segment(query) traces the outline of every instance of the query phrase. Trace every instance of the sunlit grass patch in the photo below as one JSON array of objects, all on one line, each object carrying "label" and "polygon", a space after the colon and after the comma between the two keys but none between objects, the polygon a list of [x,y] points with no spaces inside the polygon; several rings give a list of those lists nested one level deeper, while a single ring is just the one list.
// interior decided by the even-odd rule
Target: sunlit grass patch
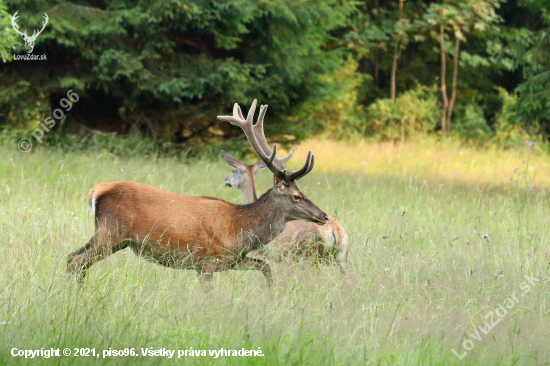
[{"label": "sunlit grass patch", "polygon": [[402,144],[365,142],[355,143],[317,139],[302,143],[297,150],[296,156],[293,160],[293,164],[303,160],[309,150],[315,153],[317,172],[345,171],[404,178],[413,177],[420,179],[437,179],[474,184],[485,183],[497,185],[513,183],[527,187],[536,186],[550,186],[550,157],[539,147],[530,148],[528,144],[515,150],[503,150],[491,145],[482,149],[465,146],[457,142],[449,141],[439,142],[434,139],[419,140]]}]

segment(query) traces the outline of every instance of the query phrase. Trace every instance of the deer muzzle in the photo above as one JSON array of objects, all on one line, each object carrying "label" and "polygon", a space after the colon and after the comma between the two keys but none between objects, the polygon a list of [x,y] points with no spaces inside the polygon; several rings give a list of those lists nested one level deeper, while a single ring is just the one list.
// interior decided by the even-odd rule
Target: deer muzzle
[{"label": "deer muzzle", "polygon": [[323,225],[328,224],[329,222],[329,218],[327,214],[323,212],[322,211],[320,215],[316,215],[314,220],[313,220],[316,224]]}]

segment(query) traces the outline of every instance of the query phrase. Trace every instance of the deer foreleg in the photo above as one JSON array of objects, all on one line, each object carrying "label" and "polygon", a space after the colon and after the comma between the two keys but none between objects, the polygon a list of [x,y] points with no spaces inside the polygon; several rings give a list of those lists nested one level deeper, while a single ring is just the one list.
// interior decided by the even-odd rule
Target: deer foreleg
[{"label": "deer foreleg", "polygon": [[238,270],[257,270],[261,271],[265,278],[267,282],[268,287],[271,287],[273,284],[273,280],[270,265],[262,260],[246,257],[245,257],[240,261],[239,261],[233,269]]}]

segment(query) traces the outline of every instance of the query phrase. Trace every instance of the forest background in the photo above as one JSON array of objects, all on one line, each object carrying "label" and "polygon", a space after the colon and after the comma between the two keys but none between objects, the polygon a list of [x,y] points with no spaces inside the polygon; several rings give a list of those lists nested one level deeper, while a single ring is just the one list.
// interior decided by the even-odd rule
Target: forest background
[{"label": "forest background", "polygon": [[[122,153],[163,152],[231,143],[233,152],[247,146],[232,143],[244,139],[240,130],[215,119],[218,114],[228,114],[235,101],[247,109],[254,98],[270,106],[265,133],[271,141],[294,144],[317,134],[335,139],[371,138],[386,141],[406,141],[425,136],[456,139],[479,147],[490,143],[509,148],[531,141],[546,142],[550,133],[550,0],[385,1],[305,0],[260,1],[244,0],[204,1],[166,0],[146,1],[0,1],[0,8],[0,127],[2,143],[14,143],[42,127],[46,118],[62,105],[67,106],[51,118],[41,146],[62,146],[64,150],[96,147]],[[46,55],[46,60],[27,61],[16,58],[27,53],[25,44],[12,24],[31,32],[42,28],[45,13],[50,20],[37,38],[32,55]],[[79,102],[62,102],[68,93],[77,93]]]}]

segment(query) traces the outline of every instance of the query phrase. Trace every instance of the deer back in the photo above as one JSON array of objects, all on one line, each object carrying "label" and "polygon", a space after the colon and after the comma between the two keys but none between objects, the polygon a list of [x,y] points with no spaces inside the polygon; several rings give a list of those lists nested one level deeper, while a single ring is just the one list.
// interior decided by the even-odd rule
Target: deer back
[{"label": "deer back", "polygon": [[244,216],[247,210],[239,210],[237,206],[221,199],[206,197],[188,196],[129,181],[99,184],[89,192],[89,201],[99,226],[107,226],[110,232],[115,232],[124,239],[130,239],[140,242],[145,240],[152,245],[156,243],[173,247],[179,247],[184,246],[206,251],[213,256],[236,250],[240,240],[239,234],[247,220]]}]

